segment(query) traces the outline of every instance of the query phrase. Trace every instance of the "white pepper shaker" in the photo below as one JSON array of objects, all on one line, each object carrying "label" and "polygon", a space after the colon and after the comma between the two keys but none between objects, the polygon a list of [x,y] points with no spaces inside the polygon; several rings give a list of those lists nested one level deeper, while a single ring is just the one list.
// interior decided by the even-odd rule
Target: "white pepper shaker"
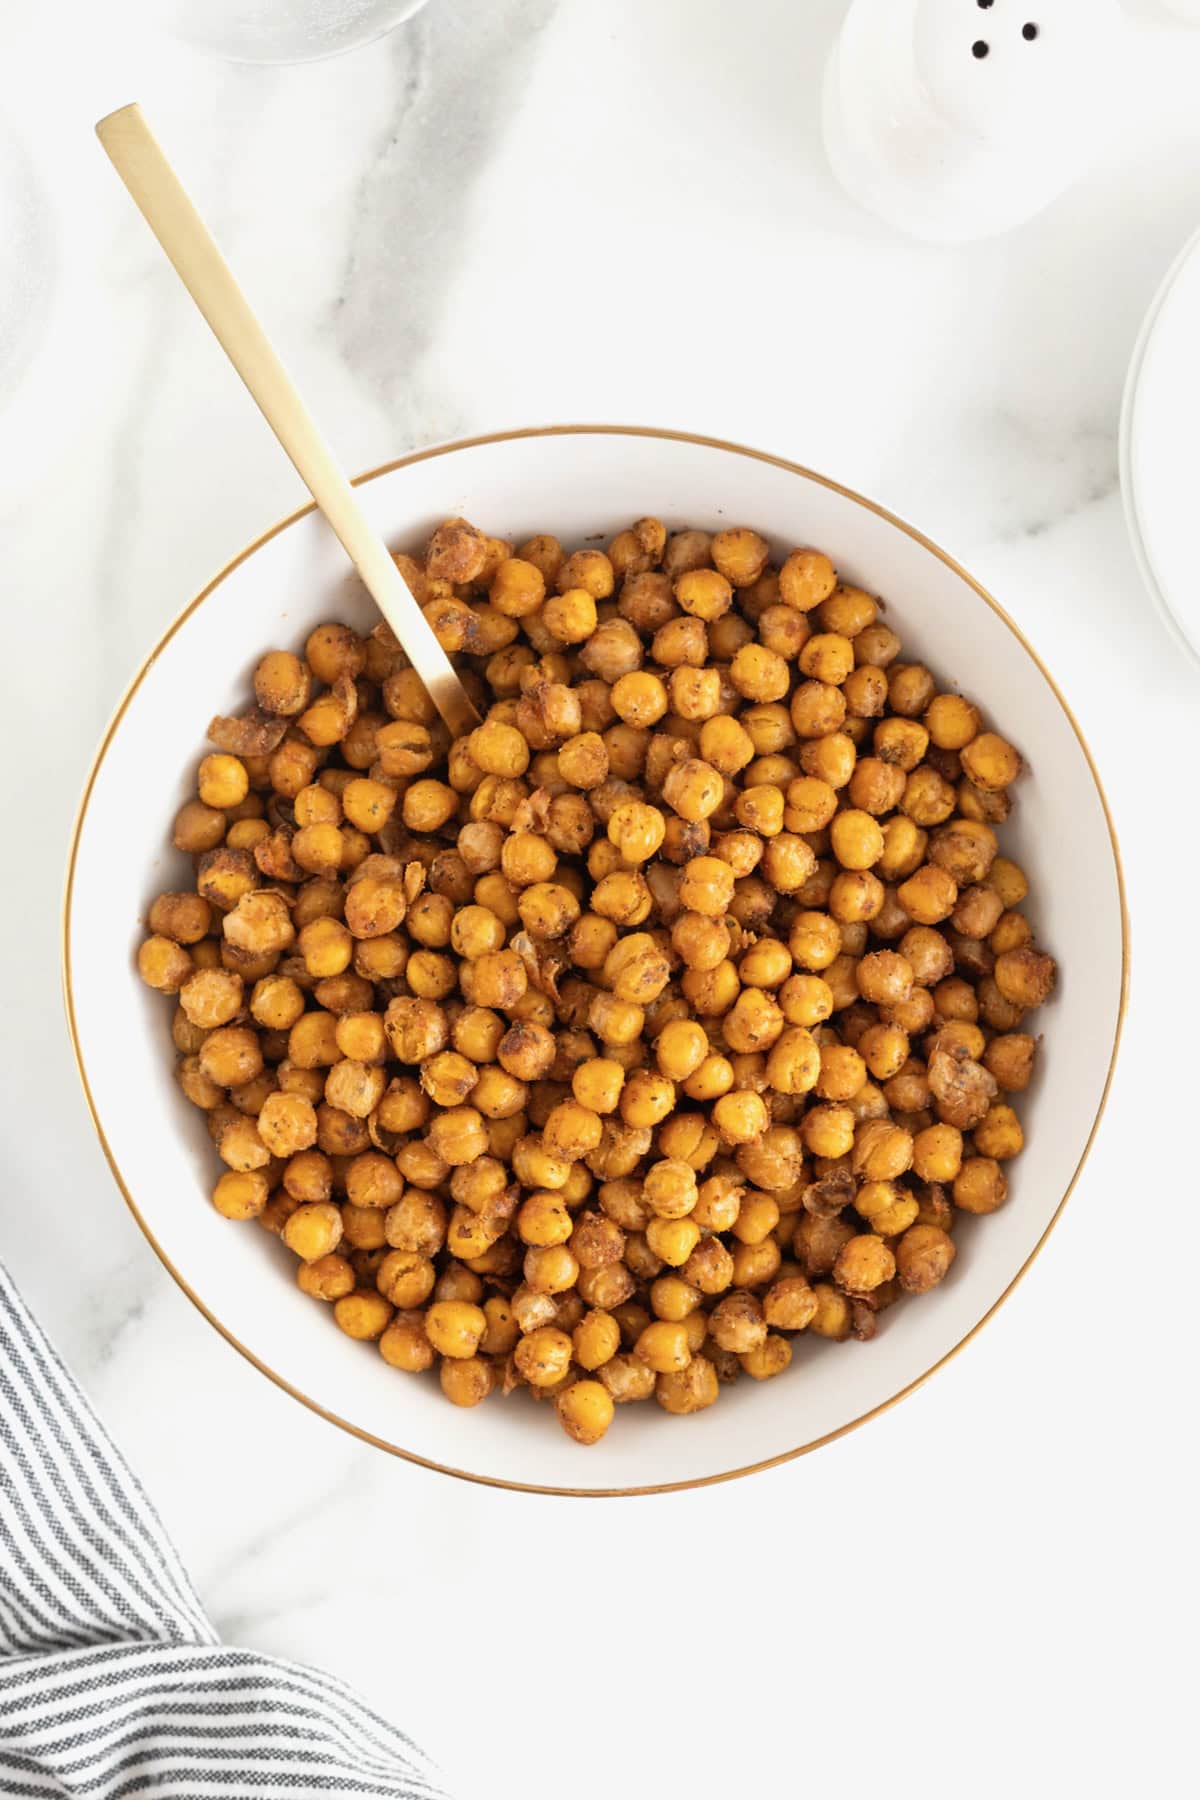
[{"label": "white pepper shaker", "polygon": [[827,153],[835,174],[851,196],[878,216],[913,237],[952,244],[993,235],[1018,226],[1050,203],[1083,172],[1102,141],[1102,108],[1114,74],[1121,25],[1114,0],[853,0],[825,73],[822,120]]}]

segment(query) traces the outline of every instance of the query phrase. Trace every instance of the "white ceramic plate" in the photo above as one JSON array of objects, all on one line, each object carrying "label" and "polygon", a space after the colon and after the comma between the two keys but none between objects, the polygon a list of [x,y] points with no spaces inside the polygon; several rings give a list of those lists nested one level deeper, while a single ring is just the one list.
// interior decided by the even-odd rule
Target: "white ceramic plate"
[{"label": "white ceramic plate", "polygon": [[137,981],[132,962],[149,899],[188,880],[189,864],[168,848],[171,816],[188,794],[210,714],[244,705],[253,664],[265,646],[299,644],[318,620],[345,617],[365,629],[372,610],[322,521],[309,510],[277,526],[228,566],[173,624],[136,678],[104,740],[85,793],[70,863],[65,918],[65,974],[69,1017],[89,1103],[119,1186],[160,1257],[208,1318],[258,1367],[312,1407],[386,1449],[480,1481],[568,1492],[630,1492],[713,1481],[801,1453],[858,1424],[915,1386],[966,1341],[1015,1283],[1050,1229],[1087,1153],[1111,1076],[1123,1009],[1127,940],[1117,849],[1096,772],[1065,702],[1012,623],[969,577],[931,543],[871,503],[783,461],[713,441],[630,429],[562,428],[511,434],[429,451],[364,477],[360,492],[372,518],[394,546],[418,546],[439,519],[459,512],[510,538],[550,529],[571,544],[652,511],[674,526],[749,522],[769,535],[777,553],[808,542],[828,550],[844,577],[882,595],[906,649],[980,701],[994,722],[1014,735],[1030,764],[1004,845],[1030,872],[1036,936],[1060,959],[1061,989],[1038,1019],[1045,1036],[1037,1080],[1021,1106],[1029,1139],[1005,1209],[985,1220],[962,1219],[956,1265],[938,1293],[889,1311],[873,1344],[799,1341],[791,1370],[768,1384],[740,1383],[707,1412],[679,1421],[650,1405],[622,1409],[603,1444],[587,1451],[567,1440],[548,1411],[523,1395],[465,1412],[447,1405],[434,1380],[397,1374],[299,1293],[277,1240],[219,1218],[208,1201],[216,1167],[204,1124],[173,1083],[168,1005]]},{"label": "white ceramic plate", "polygon": [[1145,581],[1177,643],[1200,663],[1200,574],[1195,553],[1196,473],[1200,466],[1200,232],[1192,238],[1170,270],[1146,317],[1134,353],[1126,383],[1120,433],[1121,484],[1131,539]]}]

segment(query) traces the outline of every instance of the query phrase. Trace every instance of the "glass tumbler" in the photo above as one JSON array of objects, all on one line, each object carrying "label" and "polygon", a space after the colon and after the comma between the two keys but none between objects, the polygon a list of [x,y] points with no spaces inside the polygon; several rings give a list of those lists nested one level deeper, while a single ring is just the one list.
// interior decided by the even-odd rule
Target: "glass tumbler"
[{"label": "glass tumbler", "polygon": [[428,0],[152,0],[149,12],[157,25],[195,48],[230,61],[264,64],[298,63],[330,56],[372,41],[416,14]]}]

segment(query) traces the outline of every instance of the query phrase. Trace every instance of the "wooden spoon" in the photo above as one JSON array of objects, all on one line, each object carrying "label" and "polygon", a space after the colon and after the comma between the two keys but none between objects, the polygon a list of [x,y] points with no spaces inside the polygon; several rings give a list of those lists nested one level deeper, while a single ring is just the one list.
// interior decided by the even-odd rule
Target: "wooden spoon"
[{"label": "wooden spoon", "polygon": [[350,483],[316,425],[208,231],[149,128],[136,103],[108,115],[95,126],[101,144],[162,247],[364,582],[451,732],[458,738],[480,723],[475,707],[377,531],[372,527]]}]

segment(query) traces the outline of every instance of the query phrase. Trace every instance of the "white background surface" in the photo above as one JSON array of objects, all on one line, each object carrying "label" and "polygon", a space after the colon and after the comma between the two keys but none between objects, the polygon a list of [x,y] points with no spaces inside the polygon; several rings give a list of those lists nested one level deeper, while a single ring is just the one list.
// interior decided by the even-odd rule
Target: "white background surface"
[{"label": "white background surface", "polygon": [[[850,209],[826,176],[815,129],[818,72],[841,6],[829,0],[436,0],[410,28],[355,56],[290,72],[230,69],[122,28],[122,6],[0,9],[0,550],[4,584],[3,1185],[0,1251],[147,1482],[225,1636],[337,1670],[426,1743],[459,1795],[683,1793],[696,1800],[759,1789],[940,1795],[1175,1790],[1187,1781],[1195,1575],[1193,1247],[1197,679],[1142,596],[1116,494],[1116,428],[1123,375],[1142,311],[1200,213],[1200,34],[1135,11],[1113,138],[1093,176],[1019,234],[959,252],[909,246]],[[65,1040],[57,991],[57,902],[70,818],[93,745],[125,681],[169,617],[231,554],[298,499],[295,481],[140,224],[90,135],[94,117],[140,97],[348,464],[362,468],[436,437],[566,416],[664,424],[736,437],[808,463],[890,504],[958,555],[1022,623],[1064,688],[1099,759],[1125,853],[1135,944],[1134,985],[1118,1082],[1092,1160],[1049,1246],[1001,1315],[930,1387],[857,1434],[782,1470],[692,1495],[625,1502],[548,1501],[457,1485],[357,1446],[277,1392],[219,1341],[156,1264],[117,1197],[87,1123]]]}]

